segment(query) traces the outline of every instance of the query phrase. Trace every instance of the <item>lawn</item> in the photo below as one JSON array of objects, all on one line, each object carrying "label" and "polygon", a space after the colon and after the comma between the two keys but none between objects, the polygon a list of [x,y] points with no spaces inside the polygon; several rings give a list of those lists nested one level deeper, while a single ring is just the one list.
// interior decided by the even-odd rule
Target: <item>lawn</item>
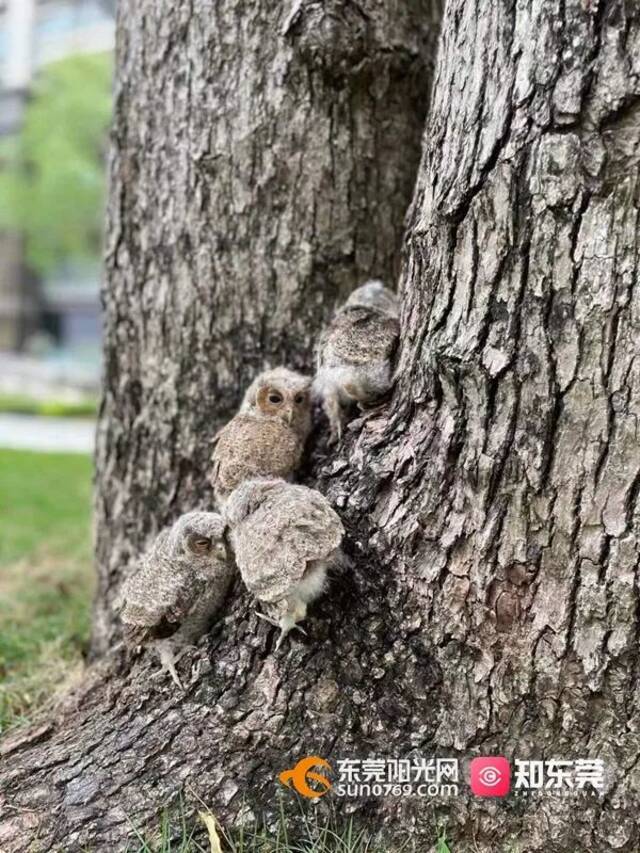
[{"label": "lawn", "polygon": [[88,456],[72,454],[44,454],[0,449],[0,734],[15,724],[26,720],[56,689],[69,681],[80,668],[88,635],[92,586],[90,521],[92,463]]},{"label": "lawn", "polygon": [[54,399],[48,400],[42,400],[19,394],[10,394],[0,393],[0,413],[4,412],[18,414],[25,414],[37,416],[72,417],[94,418],[97,413],[98,402],[90,397],[74,402],[66,402]]}]

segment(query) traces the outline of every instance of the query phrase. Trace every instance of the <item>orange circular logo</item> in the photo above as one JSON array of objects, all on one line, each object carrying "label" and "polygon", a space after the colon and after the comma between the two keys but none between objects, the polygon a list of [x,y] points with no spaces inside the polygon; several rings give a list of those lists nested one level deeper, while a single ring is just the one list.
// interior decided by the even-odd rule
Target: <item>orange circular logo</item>
[{"label": "orange circular logo", "polygon": [[[328,761],[318,756],[310,756],[299,761],[293,769],[283,771],[278,778],[286,787],[293,788],[300,794],[308,798],[318,798],[327,793],[331,788],[331,783],[324,774],[312,770],[313,767],[324,767],[331,770],[331,766]],[[315,782],[323,790],[316,790],[309,785],[309,781]]]}]

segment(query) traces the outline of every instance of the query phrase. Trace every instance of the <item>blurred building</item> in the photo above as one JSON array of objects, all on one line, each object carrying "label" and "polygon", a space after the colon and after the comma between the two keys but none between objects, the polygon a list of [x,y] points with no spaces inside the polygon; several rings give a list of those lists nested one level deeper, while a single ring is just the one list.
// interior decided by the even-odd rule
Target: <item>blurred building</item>
[{"label": "blurred building", "polygon": [[[0,0],[0,138],[17,133],[20,129],[24,108],[34,76],[43,65],[74,54],[109,51],[114,47],[114,0]],[[0,233],[0,349],[21,350],[39,332],[50,334],[64,345],[84,345],[91,337],[97,349],[99,323],[98,274],[88,276],[85,270],[78,273],[71,269],[63,271],[65,277],[39,283],[24,269],[21,235]]]}]

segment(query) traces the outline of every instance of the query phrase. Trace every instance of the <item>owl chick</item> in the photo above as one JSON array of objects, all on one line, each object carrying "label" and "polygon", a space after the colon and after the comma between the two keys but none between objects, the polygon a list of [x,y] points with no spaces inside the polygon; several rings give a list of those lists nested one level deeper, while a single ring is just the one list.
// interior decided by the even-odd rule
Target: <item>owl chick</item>
[{"label": "owl chick", "polygon": [[223,507],[229,495],[244,480],[260,476],[290,479],[300,465],[305,443],[311,429],[310,378],[282,367],[264,372],[255,379],[246,392],[239,413],[218,433],[212,459],[211,479],[219,509]]},{"label": "owl chick", "polygon": [[321,398],[329,420],[332,441],[340,440],[342,431],[342,408],[352,401],[356,401],[362,407],[375,401],[390,389],[392,378],[392,359],[399,339],[398,298],[380,282],[375,280],[368,282],[355,290],[344,305],[336,314],[329,328],[321,337],[319,349],[317,374],[313,384],[314,392]]},{"label": "owl chick", "polygon": [[308,604],[320,596],[325,586],[328,569],[341,558],[340,546],[344,532],[340,519],[322,494],[305,486],[289,484],[280,479],[246,481],[232,493],[226,505],[225,516],[230,528],[230,539],[242,578],[249,591],[266,607],[268,615],[258,614],[280,628],[281,632],[275,649],[279,648],[288,632],[305,618]]},{"label": "owl chick", "polygon": [[162,531],[142,558],[137,572],[124,583],[122,594],[124,605],[121,614],[126,640],[130,645],[147,644],[157,651],[164,671],[168,671],[176,685],[182,689],[175,665],[185,650],[207,632],[227,593],[235,568],[224,542],[225,525],[221,516],[215,513],[195,511],[182,515],[171,527]]}]

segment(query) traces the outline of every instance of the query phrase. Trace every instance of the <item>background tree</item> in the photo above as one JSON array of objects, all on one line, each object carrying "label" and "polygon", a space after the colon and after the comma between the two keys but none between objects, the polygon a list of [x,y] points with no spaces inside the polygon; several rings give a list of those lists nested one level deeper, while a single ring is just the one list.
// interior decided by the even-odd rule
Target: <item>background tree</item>
[{"label": "background tree", "polygon": [[[308,752],[328,757],[370,756],[506,754],[511,757],[601,757],[607,764],[607,791],[602,799],[511,798],[501,803],[463,797],[435,806],[404,800],[353,803],[374,827],[411,838],[419,850],[433,838],[434,818],[448,816],[451,849],[461,851],[638,850],[638,497],[640,478],[637,432],[638,244],[637,200],[640,87],[636,58],[640,35],[638,12],[617,1],[601,8],[577,4],[535,3],[526,7],[496,0],[452,0],[446,9],[431,116],[409,224],[403,280],[403,343],[394,400],[354,427],[337,457],[316,447],[313,473],[346,522],[354,565],[314,612],[308,640],[296,640],[287,656],[272,656],[269,630],[257,623],[247,596],[238,592],[200,655],[201,675],[183,698],[147,685],[148,664],[118,673],[106,662],[56,719],[10,743],[0,785],[7,802],[20,811],[0,822],[0,835],[20,850],[19,831],[37,825],[48,842],[121,844],[126,812],[143,822],[158,803],[185,785],[202,796],[227,822],[236,819],[242,807],[274,809],[274,774]],[[129,495],[131,483],[113,467],[114,482]],[[114,518],[129,505],[114,503]]]},{"label": "background tree", "polygon": [[3,142],[0,176],[0,227],[21,231],[26,238],[27,258],[32,268],[42,274],[54,272],[62,263],[96,262],[101,250],[106,189],[104,175],[105,147],[112,107],[111,92],[112,62],[108,54],[74,56],[47,66],[38,77],[19,137]]}]

